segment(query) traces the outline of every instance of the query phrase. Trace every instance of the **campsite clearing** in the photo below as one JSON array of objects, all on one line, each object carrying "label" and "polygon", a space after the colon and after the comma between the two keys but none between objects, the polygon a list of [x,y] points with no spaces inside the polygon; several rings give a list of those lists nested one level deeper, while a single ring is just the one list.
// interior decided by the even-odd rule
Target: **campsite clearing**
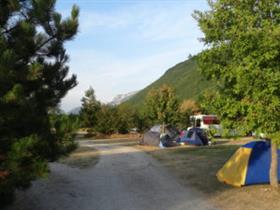
[{"label": "campsite clearing", "polygon": [[[83,146],[85,141],[79,141],[83,143],[80,143],[78,148],[68,156],[64,157],[59,160],[59,163],[67,165],[71,167],[74,167],[82,169],[93,167],[97,163],[99,159],[100,153],[96,148],[87,146]],[[107,139],[89,140],[87,141],[90,145],[93,141],[95,145],[100,146],[109,144],[113,146],[121,145],[122,146],[132,146],[138,144],[139,139],[135,138],[131,139],[125,138],[117,138],[113,139]]]},{"label": "campsite clearing", "polygon": [[267,185],[262,185],[248,186],[240,188],[236,188],[219,182],[216,177],[216,173],[238,148],[249,140],[238,140],[234,141],[225,141],[218,145],[202,147],[178,147],[162,149],[148,146],[136,146],[145,151],[161,162],[184,186],[188,187],[190,186],[198,190],[204,194],[209,202],[216,206],[218,209],[229,210],[242,210],[246,209],[255,210],[270,210],[279,209],[280,204],[279,193],[271,191],[270,187]]},{"label": "campsite clearing", "polygon": [[93,148],[99,150],[99,162],[93,167],[84,168],[70,167],[67,165],[59,163],[51,163],[51,172],[48,179],[35,181],[32,187],[26,191],[18,191],[16,201],[8,210],[48,210],[52,209],[67,210],[113,210],[117,209],[124,210],[142,210],[146,209],[153,210],[215,210],[212,206],[206,202],[203,195],[192,188],[186,188],[181,185],[178,180],[156,161],[144,152],[132,146],[127,146],[128,142],[124,142],[125,146],[121,145],[121,141],[101,140],[83,140],[79,142],[82,147]]},{"label": "campsite clearing", "polygon": [[[81,148],[72,153],[64,164],[58,163],[51,164],[51,171],[49,179],[35,181],[32,188],[26,191],[18,192],[17,200],[9,210],[23,210],[74,209],[102,209],[153,209],[157,210],[200,209],[211,209],[228,210],[275,210],[280,206],[279,194],[271,191],[269,185],[264,185],[236,188],[217,182],[216,173],[241,144],[248,142],[247,140],[239,141],[221,141],[219,145],[200,147],[175,147],[163,149],[156,147],[136,145],[137,140],[113,139],[108,140],[84,140],[80,141]],[[143,150],[158,160],[156,161],[143,152]],[[112,202],[107,202],[109,197]]]}]

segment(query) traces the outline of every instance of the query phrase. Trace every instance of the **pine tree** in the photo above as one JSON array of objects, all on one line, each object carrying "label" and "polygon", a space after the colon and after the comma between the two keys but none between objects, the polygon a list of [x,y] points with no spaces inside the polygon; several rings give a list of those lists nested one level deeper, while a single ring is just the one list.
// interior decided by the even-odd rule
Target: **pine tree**
[{"label": "pine tree", "polygon": [[75,75],[68,77],[69,68],[66,64],[68,60],[68,56],[64,47],[64,43],[74,38],[78,28],[78,8],[74,5],[70,17],[63,20],[61,15],[55,11],[55,0],[1,0],[0,3],[0,206],[4,204],[12,195],[15,188],[22,188],[30,185],[30,181],[39,176],[45,175],[48,169],[47,164],[47,160],[55,160],[61,153],[61,139],[57,138],[56,134],[51,127],[49,118],[48,111],[58,105],[62,97],[72,88],[77,84]]},{"label": "pine tree", "polygon": [[88,128],[93,128],[96,126],[97,122],[97,114],[100,110],[101,109],[101,105],[99,101],[97,101],[95,95],[94,91],[92,87],[89,88],[89,89],[85,91],[85,95],[82,99],[82,107],[80,113],[81,118],[82,126]]}]

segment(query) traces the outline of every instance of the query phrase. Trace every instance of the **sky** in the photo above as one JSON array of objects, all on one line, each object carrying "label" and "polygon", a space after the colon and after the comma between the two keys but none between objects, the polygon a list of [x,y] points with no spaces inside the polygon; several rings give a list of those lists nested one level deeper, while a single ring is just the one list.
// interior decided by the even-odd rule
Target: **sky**
[{"label": "sky", "polygon": [[167,69],[187,59],[189,54],[195,55],[202,50],[204,46],[199,40],[203,36],[196,22],[192,16],[193,10],[198,10],[203,11],[208,9],[207,0],[57,0],[56,10],[65,17],[69,16],[73,4],[78,5],[80,9],[79,24],[80,22],[79,31],[75,39],[66,43],[65,47],[70,57],[69,65],[70,69],[70,74],[76,74],[79,84],[73,89],[69,91],[66,97],[62,100],[61,107],[63,110],[68,111],[76,107],[80,106],[84,92],[91,86],[95,91],[97,99],[105,103],[111,101],[117,94],[121,94],[142,89],[163,75]]}]

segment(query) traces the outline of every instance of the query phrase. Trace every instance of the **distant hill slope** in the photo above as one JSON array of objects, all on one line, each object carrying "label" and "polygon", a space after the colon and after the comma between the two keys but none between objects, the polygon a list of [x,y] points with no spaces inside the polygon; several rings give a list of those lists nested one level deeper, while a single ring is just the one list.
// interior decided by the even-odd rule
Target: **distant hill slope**
[{"label": "distant hill slope", "polygon": [[147,94],[151,89],[161,87],[164,83],[174,88],[179,99],[181,101],[185,99],[197,99],[201,93],[205,90],[214,88],[214,84],[211,82],[205,80],[202,76],[198,70],[196,62],[196,56],[178,64],[166,71],[166,73],[157,80],[139,92],[129,99],[126,103],[130,104],[136,107],[138,107],[144,104],[145,98]]},{"label": "distant hill slope", "polygon": [[132,91],[134,92],[130,92],[125,94],[119,94],[113,98],[113,100],[107,104],[114,105],[118,105],[128,100],[136,94],[137,94],[138,91]]},{"label": "distant hill slope", "polygon": [[[132,91],[134,92],[130,92],[125,94],[119,94],[113,98],[113,100],[111,102],[107,103],[109,105],[116,106],[127,101],[128,100],[132,97],[133,97],[133,95],[137,94],[138,91]],[[81,106],[77,107],[76,107],[72,109],[67,113],[69,114],[78,115],[80,113],[81,107]]]}]

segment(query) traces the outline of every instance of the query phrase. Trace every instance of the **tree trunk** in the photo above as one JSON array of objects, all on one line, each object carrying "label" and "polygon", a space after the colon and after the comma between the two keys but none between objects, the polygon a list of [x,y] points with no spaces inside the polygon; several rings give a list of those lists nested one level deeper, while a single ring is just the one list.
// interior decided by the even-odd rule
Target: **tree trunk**
[{"label": "tree trunk", "polygon": [[161,126],[161,129],[159,130],[161,130],[160,134],[164,134],[165,132],[165,123],[163,122]]},{"label": "tree trunk", "polygon": [[273,188],[278,189],[278,159],[277,144],[272,142],[271,145],[271,157],[270,174],[270,184]]}]

